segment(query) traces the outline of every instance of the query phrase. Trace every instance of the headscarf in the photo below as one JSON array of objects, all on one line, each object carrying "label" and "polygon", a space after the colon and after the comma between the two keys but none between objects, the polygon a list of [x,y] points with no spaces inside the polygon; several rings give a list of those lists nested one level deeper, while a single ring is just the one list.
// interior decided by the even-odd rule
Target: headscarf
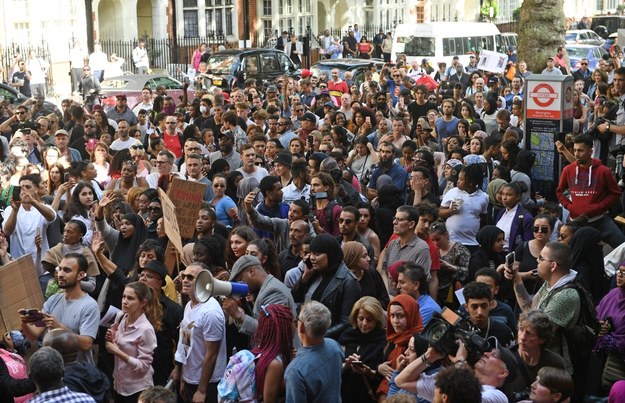
[{"label": "headscarf", "polygon": [[497,178],[499,179],[494,179],[488,184],[487,189],[490,204],[499,209],[504,208],[501,202],[497,201],[496,195],[500,190],[507,182],[505,180]]},{"label": "headscarf", "polygon": [[394,210],[399,206],[403,205],[403,201],[401,195],[401,191],[393,184],[388,184],[380,187],[377,193],[378,199],[378,203],[379,207],[386,207]]},{"label": "headscarf", "polygon": [[[388,315],[387,316],[386,333],[387,331],[387,340],[397,346],[404,346],[400,353],[404,351],[411,337],[415,334],[419,333],[423,330],[423,326],[418,303],[413,297],[405,294],[400,294],[391,299],[387,308]],[[392,305],[399,305],[403,308],[407,323],[406,329],[400,333],[396,333],[392,325],[390,317],[390,310]],[[389,360],[394,361],[396,357],[389,356]]]},{"label": "headscarf", "polygon": [[138,215],[134,213],[127,213],[121,218],[127,220],[134,226],[134,234],[128,239],[124,239],[121,233],[119,233],[117,243],[111,255],[111,261],[125,273],[128,273],[134,265],[136,261],[136,255],[140,245],[147,239],[147,229],[142,218]]},{"label": "headscarf", "polygon": [[347,267],[351,269],[356,263],[360,257],[364,246],[362,243],[355,241],[351,241],[344,243],[341,247],[344,255],[343,260]]},{"label": "headscarf", "polygon": [[517,154],[516,163],[513,169],[516,171],[519,171],[529,175],[531,174],[531,169],[533,166],[536,158],[536,154],[532,151],[521,149]]},{"label": "headscarf", "polygon": [[317,253],[325,253],[327,256],[328,264],[328,268],[320,273],[322,280],[312,294],[312,300],[321,301],[323,294],[339,267],[343,261],[343,253],[338,241],[332,236],[326,233],[314,237],[310,245],[310,251]]},{"label": "headscarf", "polygon": [[383,174],[379,176],[376,182],[376,190],[379,191],[382,186],[386,185],[393,184],[393,180],[392,179],[389,175]]},{"label": "headscarf", "polygon": [[[392,343],[395,347],[388,355],[385,359],[391,363],[390,366],[396,369],[396,361],[399,356],[404,353],[408,345],[410,338],[417,334],[422,332],[423,326],[418,303],[414,298],[405,294],[400,294],[391,299],[387,309],[386,333],[388,342]],[[400,333],[396,333],[391,323],[390,314],[391,305],[399,305],[403,308],[407,323],[406,329]],[[378,393],[387,393],[389,388],[389,382],[384,378],[377,390]]]},{"label": "headscarf", "polygon": [[504,231],[496,226],[492,225],[486,225],[479,230],[477,234],[476,238],[481,247],[486,253],[491,260],[495,254],[492,249],[492,246],[495,242],[500,234],[504,234]]}]

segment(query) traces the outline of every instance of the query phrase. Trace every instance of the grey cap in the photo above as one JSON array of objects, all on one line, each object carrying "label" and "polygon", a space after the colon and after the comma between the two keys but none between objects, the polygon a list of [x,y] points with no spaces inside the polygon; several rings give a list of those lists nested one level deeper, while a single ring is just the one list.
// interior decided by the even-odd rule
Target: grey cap
[{"label": "grey cap", "polygon": [[269,85],[266,90],[266,92],[278,92],[277,86],[273,85]]},{"label": "grey cap", "polygon": [[230,274],[229,281],[233,281],[247,268],[254,266],[260,266],[262,265],[260,261],[257,257],[250,255],[243,255],[234,264]]}]

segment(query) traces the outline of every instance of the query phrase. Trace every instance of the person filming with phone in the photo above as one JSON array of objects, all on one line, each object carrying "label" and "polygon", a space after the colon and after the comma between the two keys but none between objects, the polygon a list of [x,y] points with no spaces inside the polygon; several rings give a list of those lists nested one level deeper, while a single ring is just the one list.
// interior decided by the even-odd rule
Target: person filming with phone
[{"label": "person filming with phone", "polygon": [[[25,255],[36,256],[38,252],[36,244],[33,240],[40,234],[42,240],[40,253],[42,257],[48,251],[49,245],[46,232],[48,226],[57,218],[54,209],[42,202],[41,197],[38,191],[41,183],[41,176],[37,174],[23,175],[19,180],[19,186],[13,188],[12,198],[4,213],[5,220],[3,226],[4,233],[9,237],[10,247],[10,254],[15,257],[20,257]],[[40,277],[45,276],[39,262],[35,262]]]}]

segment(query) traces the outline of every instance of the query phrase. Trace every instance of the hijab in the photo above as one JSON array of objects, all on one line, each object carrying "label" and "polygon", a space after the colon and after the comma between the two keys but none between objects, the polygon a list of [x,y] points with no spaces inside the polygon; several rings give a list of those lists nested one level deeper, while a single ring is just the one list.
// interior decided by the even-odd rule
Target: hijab
[{"label": "hijab", "polygon": [[[404,351],[411,337],[415,334],[419,333],[423,330],[423,326],[418,303],[414,298],[405,294],[400,294],[391,299],[387,308],[388,313],[386,326],[387,340],[402,349],[397,356],[393,357],[389,356],[389,360],[394,361],[396,357]],[[392,305],[397,305],[402,306],[407,323],[406,329],[397,334],[392,325],[390,317],[390,310]]]},{"label": "hijab", "polygon": [[355,241],[351,241],[342,244],[342,250],[344,255],[343,260],[349,269],[350,269],[356,264],[360,257],[364,246],[362,243]]},{"label": "hijab", "polygon": [[490,204],[496,208],[504,208],[501,202],[497,201],[496,196],[500,189],[507,183],[505,180],[497,178],[499,179],[494,179],[488,184],[487,189]]},{"label": "hijab", "polygon": [[314,237],[310,245],[310,252],[323,253],[327,255],[328,267],[320,273],[321,277],[321,281],[312,294],[312,300],[321,301],[325,290],[333,278],[343,261],[343,253],[338,241],[332,236],[326,233]]},{"label": "hijab", "polygon": [[142,218],[138,215],[134,213],[127,213],[121,218],[127,220],[134,226],[134,233],[130,238],[124,239],[121,233],[119,233],[117,243],[111,255],[111,260],[118,267],[127,274],[133,267],[136,261],[136,255],[140,245],[147,239],[147,229]]},{"label": "hijab", "polygon": [[479,230],[477,234],[476,238],[481,248],[487,255],[491,260],[497,254],[492,250],[492,246],[495,242],[500,234],[504,234],[504,231],[496,226],[492,225],[486,225]]}]

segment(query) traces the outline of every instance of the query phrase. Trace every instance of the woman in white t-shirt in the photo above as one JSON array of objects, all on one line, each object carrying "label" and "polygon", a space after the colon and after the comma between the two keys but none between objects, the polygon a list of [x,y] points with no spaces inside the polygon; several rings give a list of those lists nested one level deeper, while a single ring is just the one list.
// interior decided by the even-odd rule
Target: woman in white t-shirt
[{"label": "woman in white t-shirt", "polygon": [[479,247],[476,236],[479,229],[482,217],[486,214],[489,200],[487,194],[480,189],[483,182],[483,172],[481,168],[478,164],[471,164],[462,169],[458,177],[457,187],[451,189],[444,195],[439,212],[441,218],[446,219],[447,228],[452,241],[461,243],[465,246],[472,252]]}]

